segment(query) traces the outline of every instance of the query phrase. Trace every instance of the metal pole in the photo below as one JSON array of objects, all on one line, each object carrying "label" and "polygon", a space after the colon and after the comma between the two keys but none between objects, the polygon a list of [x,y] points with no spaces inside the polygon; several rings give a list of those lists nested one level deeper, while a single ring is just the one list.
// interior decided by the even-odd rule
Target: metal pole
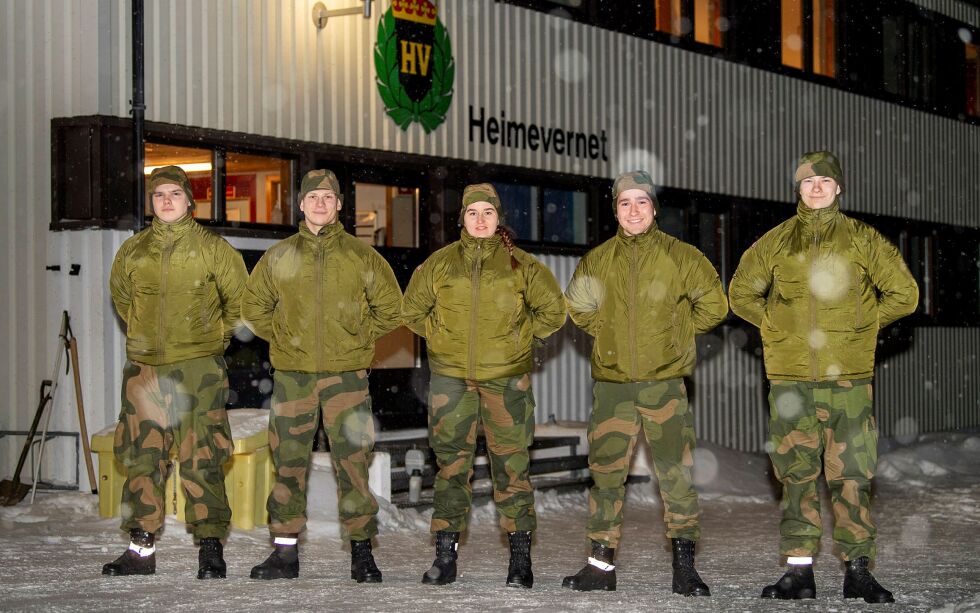
[{"label": "metal pole", "polygon": [[133,128],[134,179],[133,208],[135,226],[134,230],[138,232],[143,228],[145,222],[144,167],[144,114],[145,110],[144,89],[144,36],[143,25],[144,9],[143,0],[132,0],[132,45],[133,93],[131,102],[132,106]]}]

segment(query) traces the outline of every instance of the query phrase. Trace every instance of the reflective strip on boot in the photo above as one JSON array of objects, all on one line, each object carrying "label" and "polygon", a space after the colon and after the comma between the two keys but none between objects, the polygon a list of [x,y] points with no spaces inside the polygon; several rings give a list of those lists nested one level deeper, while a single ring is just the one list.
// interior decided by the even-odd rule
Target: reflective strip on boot
[{"label": "reflective strip on boot", "polygon": [[131,542],[128,549],[134,552],[142,558],[146,558],[155,553],[155,545],[148,547],[142,547],[135,543]]},{"label": "reflective strip on boot", "polygon": [[607,563],[590,556],[588,559],[588,564],[593,566],[603,571],[608,572],[613,570],[617,567],[615,565]]}]

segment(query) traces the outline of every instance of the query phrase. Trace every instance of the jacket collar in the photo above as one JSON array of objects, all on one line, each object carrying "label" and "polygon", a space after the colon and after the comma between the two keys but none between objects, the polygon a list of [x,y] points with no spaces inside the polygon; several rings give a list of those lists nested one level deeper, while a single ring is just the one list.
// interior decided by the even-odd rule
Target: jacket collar
[{"label": "jacket collar", "polygon": [[339,221],[321,228],[318,234],[314,234],[304,220],[299,221],[299,233],[302,238],[312,241],[318,244],[333,240],[345,231],[343,226]]},{"label": "jacket collar", "polygon": [[625,245],[629,245],[646,246],[652,243],[660,233],[660,231],[655,218],[649,228],[643,233],[636,235],[627,235],[621,225],[617,228],[616,239]]},{"label": "jacket collar", "polygon": [[811,209],[805,205],[801,199],[798,203],[797,210],[797,218],[803,224],[804,228],[810,231],[816,231],[825,229],[831,224],[841,215],[839,198],[835,198],[834,202],[828,207],[821,209]]},{"label": "jacket collar", "polygon": [[154,237],[170,240],[174,240],[183,236],[197,223],[189,212],[175,222],[166,222],[161,220],[157,217],[153,217],[151,224],[151,231]]},{"label": "jacket collar", "polygon": [[468,258],[473,258],[479,246],[481,249],[481,259],[485,259],[496,250],[501,243],[501,238],[499,234],[494,234],[487,238],[476,238],[471,236],[464,227],[461,231],[460,242],[464,255]]}]

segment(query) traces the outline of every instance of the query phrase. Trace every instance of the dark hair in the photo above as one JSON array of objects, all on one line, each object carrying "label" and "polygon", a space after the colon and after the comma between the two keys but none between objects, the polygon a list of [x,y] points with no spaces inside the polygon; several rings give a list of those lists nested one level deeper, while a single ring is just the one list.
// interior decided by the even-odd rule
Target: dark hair
[{"label": "dark hair", "polygon": [[496,227],[496,233],[501,236],[501,241],[507,250],[510,256],[512,270],[516,270],[520,265],[520,264],[514,255],[514,251],[515,247],[513,241],[512,236],[510,231],[501,224]]}]

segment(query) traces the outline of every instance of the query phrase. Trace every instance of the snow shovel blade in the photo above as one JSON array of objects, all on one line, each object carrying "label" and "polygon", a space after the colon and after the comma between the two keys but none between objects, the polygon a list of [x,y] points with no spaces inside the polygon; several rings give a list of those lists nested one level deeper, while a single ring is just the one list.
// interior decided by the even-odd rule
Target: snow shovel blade
[{"label": "snow shovel blade", "polygon": [[8,479],[0,482],[0,506],[14,506],[24,499],[32,485]]}]

